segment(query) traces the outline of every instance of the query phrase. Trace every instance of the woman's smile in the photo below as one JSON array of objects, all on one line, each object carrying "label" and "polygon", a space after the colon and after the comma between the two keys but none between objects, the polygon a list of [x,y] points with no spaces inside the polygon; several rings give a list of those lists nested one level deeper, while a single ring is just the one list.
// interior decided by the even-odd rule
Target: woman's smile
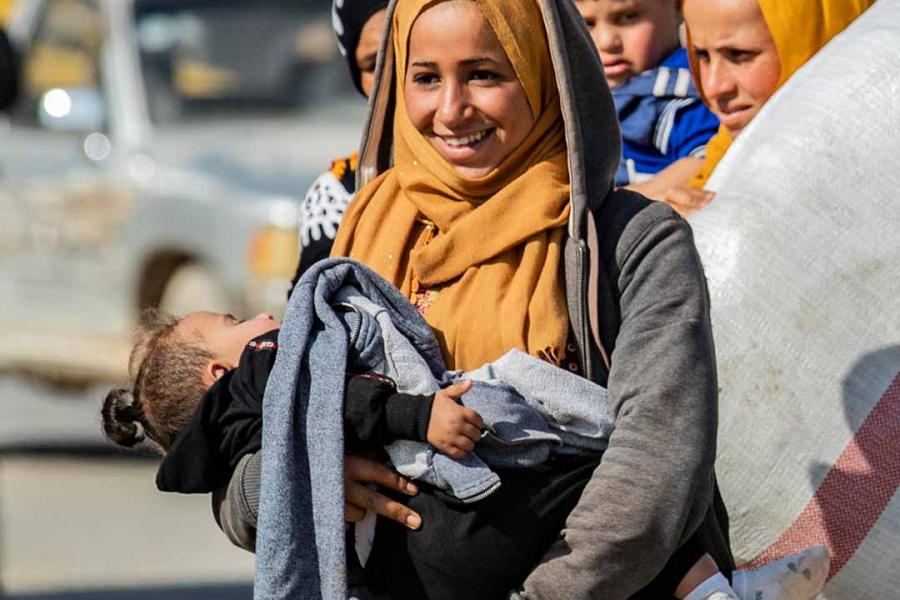
[{"label": "woman's smile", "polygon": [[471,133],[465,134],[446,135],[434,134],[432,138],[432,144],[449,164],[463,164],[477,157],[494,139],[495,127]]},{"label": "woman's smile", "polygon": [[525,138],[533,127],[534,117],[523,88],[502,46],[491,28],[487,25],[477,4],[468,0],[457,0],[438,4],[420,15],[411,31],[404,94],[408,116],[413,125],[445,161],[464,177],[474,179],[484,177],[497,167]]}]

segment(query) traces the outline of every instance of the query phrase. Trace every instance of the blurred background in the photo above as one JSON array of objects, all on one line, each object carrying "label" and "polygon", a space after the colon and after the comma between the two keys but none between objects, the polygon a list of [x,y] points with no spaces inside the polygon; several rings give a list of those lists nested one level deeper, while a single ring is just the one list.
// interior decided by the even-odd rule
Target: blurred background
[{"label": "blurred background", "polygon": [[99,406],[106,390],[125,379],[130,336],[139,308],[155,306],[180,314],[200,307],[250,316],[264,310],[281,314],[298,257],[298,205],[307,188],[332,159],[356,150],[366,107],[353,88],[332,31],[329,0],[0,0],[0,255],[0,597],[53,599],[252,598],[252,555],[232,547],[214,524],[207,497],[164,495],[155,490],[156,458],[122,454],[104,443],[99,432]]}]

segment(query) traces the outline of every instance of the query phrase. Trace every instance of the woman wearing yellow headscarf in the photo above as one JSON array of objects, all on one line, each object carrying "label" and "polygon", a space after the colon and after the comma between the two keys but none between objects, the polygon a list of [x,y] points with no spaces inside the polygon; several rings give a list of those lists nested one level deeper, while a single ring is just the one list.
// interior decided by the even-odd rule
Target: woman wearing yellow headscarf
[{"label": "woman wearing yellow headscarf", "polygon": [[[607,388],[607,394],[580,394],[566,424],[578,427],[584,414],[608,416],[614,425],[601,454],[556,454],[527,472],[504,470],[501,487],[488,498],[461,507],[425,490],[401,503],[358,484],[366,480],[409,495],[417,492],[378,463],[348,456],[345,462],[345,518],[355,520],[368,508],[407,527],[381,521],[366,571],[367,584],[396,598],[482,598],[653,600],[683,598],[696,584],[699,597],[720,597],[734,562],[728,545],[727,516],[715,485],[717,406],[716,368],[705,279],[689,227],[669,206],[613,186],[621,151],[616,115],[602,66],[582,18],[571,0],[395,0],[388,5],[388,36],[381,50],[358,171],[362,186],[342,223],[332,254],[359,259],[394,284],[414,303],[437,334],[447,363],[459,369],[475,369],[515,348],[563,367]],[[225,512],[260,534],[256,591],[267,597],[347,598],[342,530],[312,558],[294,541],[309,530],[256,531],[254,518],[236,498]],[[815,570],[794,561],[776,565],[777,585],[799,593],[773,595],[744,573],[744,598],[811,597]],[[228,487],[244,490],[253,485],[251,465]],[[433,400],[431,411],[462,409],[455,403]],[[557,393],[552,382],[539,381],[549,395]]]},{"label": "woman wearing yellow headscarf", "polygon": [[708,143],[706,161],[690,182],[693,187],[702,188],[734,139],[776,91],[801,67],[832,39],[873,4],[874,0],[684,0],[684,15],[688,33],[689,53],[701,96],[722,122],[719,133]]},{"label": "woman wearing yellow headscarf", "polygon": [[[434,132],[426,137],[411,119],[407,96],[418,106],[435,100],[429,89],[407,78],[451,76],[429,69],[398,70],[396,80],[395,149],[394,168],[359,193],[345,216],[332,253],[359,259],[376,269],[416,303],[438,336],[449,368],[474,369],[497,358],[512,347],[560,362],[568,333],[566,306],[559,270],[563,235],[570,211],[564,135],[559,102],[539,8],[534,2],[509,3],[502,13],[493,3],[479,3],[509,59],[504,63],[502,50],[473,75],[489,77],[488,66],[523,89],[527,103],[496,109],[483,106],[493,101],[488,84],[476,89],[472,116],[446,115],[425,106],[425,118]],[[397,64],[406,65],[412,25],[429,1],[400,2],[394,15],[394,48]],[[450,147],[446,139],[484,134],[486,139]],[[471,169],[472,158],[465,155],[492,154],[484,164]],[[473,73],[461,72],[452,76],[469,77]]]},{"label": "woman wearing yellow headscarf", "polygon": [[[360,159],[360,190],[343,219],[332,254],[359,259],[397,286],[415,304],[436,333],[448,366],[459,369],[475,369],[515,348],[581,374],[608,387],[616,432],[598,465],[581,465],[581,485],[532,477],[505,482],[485,513],[477,506],[445,517],[423,493],[407,502],[422,517],[423,535],[409,534],[406,547],[412,559],[441,550],[441,563],[421,565],[424,583],[434,589],[445,578],[501,587],[505,598],[510,584],[521,585],[527,598],[669,598],[690,567],[707,551],[727,574],[732,565],[721,504],[714,504],[715,412],[715,365],[704,276],[687,226],[670,207],[612,187],[621,152],[615,112],[602,67],[580,14],[570,0],[398,0],[389,7],[390,41],[383,51]],[[509,537],[503,551],[463,543],[485,527]],[[554,540],[559,543],[531,573],[508,573],[512,564],[534,566]],[[607,411],[595,398],[585,398],[586,408]],[[471,591],[454,597],[490,597]],[[568,532],[564,542],[557,537],[563,524]],[[495,561],[509,553],[505,569]],[[559,510],[543,512],[548,502]]]}]

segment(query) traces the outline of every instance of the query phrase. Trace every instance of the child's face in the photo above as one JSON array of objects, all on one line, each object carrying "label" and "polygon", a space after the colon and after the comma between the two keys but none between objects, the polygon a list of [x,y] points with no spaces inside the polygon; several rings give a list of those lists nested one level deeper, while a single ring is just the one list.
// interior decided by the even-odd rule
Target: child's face
[{"label": "child's face", "polygon": [[381,42],[384,25],[386,18],[386,9],[379,9],[366,22],[362,28],[354,57],[360,70],[361,80],[361,86],[366,97],[370,95],[374,82],[377,53]]},{"label": "child's face", "polygon": [[684,13],[699,70],[699,82],[713,112],[732,135],[736,136],[754,117],[777,88],[781,72],[780,61],[774,41],[764,19],[757,0],[684,0]]},{"label": "child's face", "polygon": [[176,328],[177,333],[193,338],[200,336],[205,347],[214,357],[204,376],[204,380],[216,381],[224,373],[238,366],[241,355],[249,342],[259,336],[281,327],[281,323],[268,313],[262,313],[250,319],[241,321],[232,315],[208,312],[194,312],[183,318]]},{"label": "child's face", "polygon": [[657,67],[664,58],[679,46],[679,28],[681,20],[679,9],[679,0],[576,0],[576,6],[586,22],[603,63],[606,79],[611,88],[617,87],[641,72]]}]

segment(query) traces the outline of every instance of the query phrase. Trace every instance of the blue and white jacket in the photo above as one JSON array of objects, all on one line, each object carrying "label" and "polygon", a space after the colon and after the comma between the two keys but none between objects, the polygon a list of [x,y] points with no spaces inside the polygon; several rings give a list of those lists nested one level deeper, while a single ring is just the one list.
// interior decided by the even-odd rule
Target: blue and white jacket
[{"label": "blue and white jacket", "polygon": [[704,157],[707,141],[718,131],[719,121],[704,105],[693,82],[686,51],[681,47],[662,61],[658,68],[648,70],[634,77],[612,91],[623,142],[623,155],[616,176],[617,187],[641,182],[680,159],[689,156],[700,158]]}]

